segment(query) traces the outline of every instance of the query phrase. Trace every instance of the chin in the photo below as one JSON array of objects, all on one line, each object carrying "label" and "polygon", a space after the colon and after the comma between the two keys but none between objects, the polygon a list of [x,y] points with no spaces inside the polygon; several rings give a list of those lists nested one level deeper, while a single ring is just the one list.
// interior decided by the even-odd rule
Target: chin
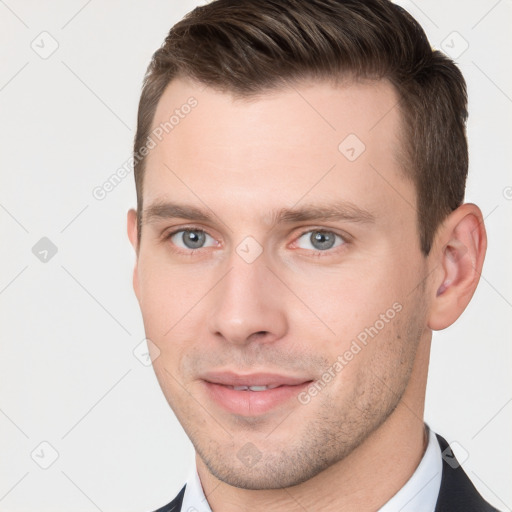
[{"label": "chin", "polygon": [[210,473],[214,475],[217,479],[231,486],[248,490],[272,490],[286,488],[298,485],[314,477],[338,461],[334,459],[324,460],[312,457],[290,456],[284,453],[266,455],[251,467],[245,466],[238,461],[232,465],[227,465],[225,456],[223,459],[212,457],[206,459],[201,456]]}]

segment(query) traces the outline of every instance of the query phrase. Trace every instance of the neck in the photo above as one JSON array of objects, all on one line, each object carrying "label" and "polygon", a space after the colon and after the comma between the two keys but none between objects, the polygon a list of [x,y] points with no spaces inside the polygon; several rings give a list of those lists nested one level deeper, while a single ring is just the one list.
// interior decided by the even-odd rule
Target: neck
[{"label": "neck", "polygon": [[210,473],[200,458],[196,456],[197,468],[205,494],[213,512],[255,511],[294,511],[315,510],[343,512],[377,511],[402,488],[417,468],[424,454],[428,441],[423,420],[423,415],[430,343],[424,340],[420,344],[409,384],[399,404],[387,420],[346,457],[306,482],[289,488],[266,490],[247,490],[234,487],[220,481]]}]

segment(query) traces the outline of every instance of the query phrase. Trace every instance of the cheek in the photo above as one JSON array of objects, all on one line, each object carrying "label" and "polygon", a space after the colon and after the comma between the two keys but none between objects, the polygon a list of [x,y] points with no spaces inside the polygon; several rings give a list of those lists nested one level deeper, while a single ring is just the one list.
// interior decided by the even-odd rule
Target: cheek
[{"label": "cheek", "polygon": [[188,316],[194,307],[209,290],[208,279],[204,272],[186,265],[172,265],[162,257],[158,255],[139,258],[139,286],[140,304],[146,328],[153,332],[157,339],[164,337]]},{"label": "cheek", "polygon": [[386,315],[387,310],[391,310],[388,316],[394,315],[393,305],[403,299],[403,287],[401,281],[383,264],[378,265],[362,262],[358,264],[342,266],[335,270],[316,269],[301,278],[290,277],[290,286],[303,301],[310,311],[305,316],[303,308],[297,318],[298,325],[303,325],[306,319],[311,319],[313,311],[325,326],[330,339],[339,341],[335,345],[337,350],[363,331],[378,322],[379,328],[381,315]]},{"label": "cheek", "polygon": [[379,313],[378,320],[363,321],[359,326],[352,326],[353,335],[341,336],[335,349],[332,345],[329,357],[331,364],[330,371],[334,373],[333,384],[328,387],[325,399],[338,408],[341,414],[347,414],[346,420],[357,418],[361,414],[376,418],[391,410],[406,389],[415,359],[416,350],[421,334],[421,303],[410,303],[406,308],[395,302],[395,307],[387,310],[383,309],[382,318]]},{"label": "cheek", "polygon": [[186,322],[187,317],[193,309],[199,290],[183,277],[181,273],[157,261],[149,259],[139,260],[139,297],[146,337],[157,346],[158,356],[153,363],[157,377],[167,380],[163,366],[170,371],[174,366],[173,362],[179,360],[181,348],[177,334]]}]

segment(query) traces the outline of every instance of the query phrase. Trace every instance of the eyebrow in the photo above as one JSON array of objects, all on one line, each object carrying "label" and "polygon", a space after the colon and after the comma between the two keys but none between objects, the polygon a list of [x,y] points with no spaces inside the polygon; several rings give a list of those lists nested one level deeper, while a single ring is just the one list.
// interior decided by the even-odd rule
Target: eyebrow
[{"label": "eyebrow", "polygon": [[[271,226],[309,221],[343,221],[366,224],[375,222],[375,215],[371,212],[361,208],[350,202],[340,201],[332,204],[307,204],[300,207],[284,208],[271,211],[265,218],[265,222]],[[145,225],[163,219],[180,218],[198,222],[211,222],[216,216],[211,209],[202,209],[195,206],[168,202],[156,202],[143,209],[142,221]]]}]

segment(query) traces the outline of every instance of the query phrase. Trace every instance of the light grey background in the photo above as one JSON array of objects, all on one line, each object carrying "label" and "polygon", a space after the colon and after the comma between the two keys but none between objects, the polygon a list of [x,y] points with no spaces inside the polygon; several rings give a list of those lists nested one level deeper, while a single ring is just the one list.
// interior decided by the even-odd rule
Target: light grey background
[{"label": "light grey background", "polygon": [[[144,333],[139,310],[130,285],[134,256],[125,234],[126,210],[136,204],[132,172],[101,201],[92,195],[130,156],[141,80],[153,51],[160,45],[170,27],[199,1],[70,1],[0,0],[0,211],[1,233],[0,290],[0,511],[151,511],[169,501],[180,488],[192,466],[193,450],[164,399],[151,367],[143,364],[133,353],[142,358]],[[470,101],[469,135],[471,164],[467,199],[480,205],[486,218],[490,246],[480,285],[470,306],[456,325],[435,335],[427,396],[426,419],[434,429],[456,444],[454,449],[479,491],[499,509],[512,510],[512,443],[511,326],[512,196],[511,155],[512,81],[510,63],[512,5],[510,0],[452,1],[400,1],[422,23],[433,45],[455,56],[468,82]],[[45,236],[58,248],[54,256],[47,241],[37,243]]]}]

